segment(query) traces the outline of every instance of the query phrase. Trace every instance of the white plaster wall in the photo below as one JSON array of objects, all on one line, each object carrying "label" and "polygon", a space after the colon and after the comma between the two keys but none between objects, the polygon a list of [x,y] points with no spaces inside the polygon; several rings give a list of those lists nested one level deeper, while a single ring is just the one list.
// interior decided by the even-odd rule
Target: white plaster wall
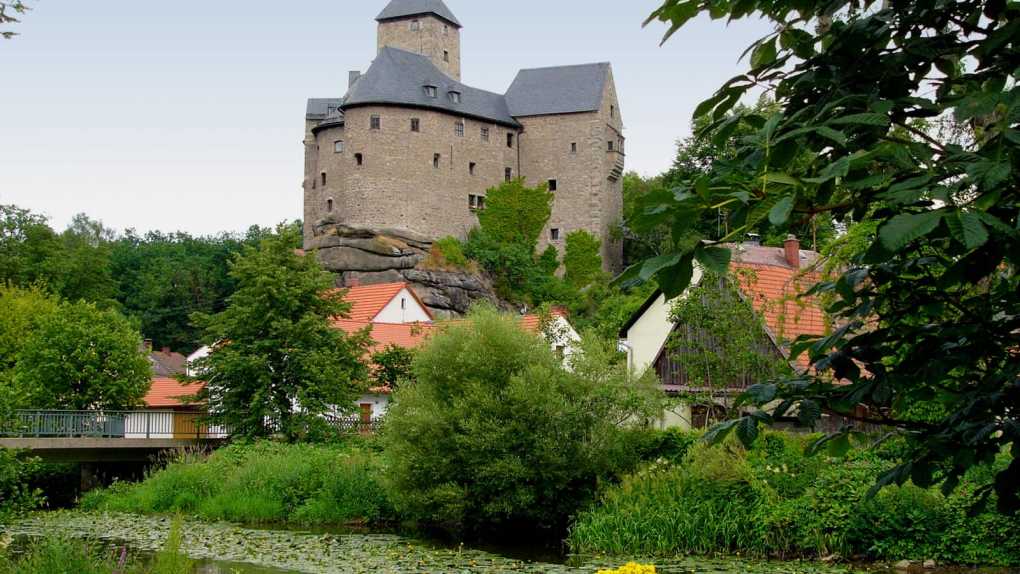
[{"label": "white plaster wall", "polygon": [[358,410],[355,416],[360,416],[360,406],[363,404],[371,404],[373,407],[372,416],[373,420],[381,418],[385,415],[388,409],[390,399],[389,395],[377,394],[365,394],[367,395],[362,395],[356,403]]},{"label": "white plaster wall", "polygon": [[419,323],[431,323],[432,321],[427,312],[418,302],[418,300],[405,288],[387,304],[379,314],[374,318],[373,322],[382,323],[400,324]]},{"label": "white plaster wall", "polygon": [[[635,374],[640,375],[652,364],[668,338],[673,328],[673,324],[670,318],[670,313],[672,306],[672,301],[666,301],[664,294],[660,294],[656,300],[627,332],[623,341],[628,353],[630,367]],[[692,285],[699,283],[703,272],[695,265],[694,275]]]},{"label": "white plaster wall", "polygon": [[[173,439],[173,412],[140,412],[127,414],[125,418],[125,439]],[[145,432],[148,424],[148,434]]]}]

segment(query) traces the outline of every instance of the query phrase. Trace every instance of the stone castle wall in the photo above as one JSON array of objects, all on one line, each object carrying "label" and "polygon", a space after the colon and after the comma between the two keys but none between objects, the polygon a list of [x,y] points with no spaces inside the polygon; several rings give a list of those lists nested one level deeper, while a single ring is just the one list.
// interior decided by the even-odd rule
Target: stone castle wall
[{"label": "stone castle wall", "polygon": [[[378,49],[389,46],[424,55],[429,58],[441,70],[454,79],[461,81],[461,71],[460,29],[436,17],[421,15],[411,18],[382,22],[378,25]],[[419,30],[412,30],[412,24],[415,20],[419,23]],[[448,54],[444,58],[444,51]]]}]

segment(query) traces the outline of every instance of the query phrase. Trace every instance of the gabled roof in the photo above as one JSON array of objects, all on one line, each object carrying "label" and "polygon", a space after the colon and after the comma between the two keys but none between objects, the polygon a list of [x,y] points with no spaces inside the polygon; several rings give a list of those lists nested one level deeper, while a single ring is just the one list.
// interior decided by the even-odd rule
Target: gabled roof
[{"label": "gabled roof", "polygon": [[421,307],[431,318],[431,313],[413,290],[405,283],[388,283],[384,284],[350,287],[344,299],[353,305],[350,316],[343,319],[365,322],[372,322],[386,306],[405,289],[412,295]]},{"label": "gabled roof", "polygon": [[184,355],[167,350],[162,351],[151,351],[149,354],[149,361],[153,368],[154,375],[158,377],[173,377],[184,373],[187,366],[187,360]]},{"label": "gabled roof", "polygon": [[461,29],[461,24],[442,0],[392,0],[377,17],[376,20],[381,22],[387,20],[398,19],[413,16],[429,14],[435,15]]},{"label": "gabled roof", "polygon": [[610,63],[590,64],[553,67],[521,70],[506,93],[506,99],[511,115],[515,117],[598,111],[601,106],[606,83],[609,77]]},{"label": "gabled roof", "polygon": [[204,383],[197,383],[185,385],[173,378],[159,377],[153,379],[150,389],[142,401],[148,408],[172,408],[186,406],[184,402],[179,399],[182,397],[189,397],[195,395],[204,388]]},{"label": "gabled roof", "polygon": [[405,324],[375,323],[368,321],[362,321],[346,319],[338,319],[333,322],[334,326],[349,334],[354,334],[369,328],[373,342],[370,349],[372,353],[383,351],[391,345],[408,349],[414,349],[421,345],[436,328],[431,324]]},{"label": "gabled roof", "polygon": [[[366,105],[397,105],[431,109],[506,125],[518,128],[519,124],[511,115],[504,95],[469,87],[451,78],[440,70],[425,56],[391,47],[384,47],[368,69],[353,86],[343,102],[343,109]],[[433,98],[426,94],[426,86],[436,87],[437,97]],[[461,93],[460,103],[456,103],[451,99],[450,92]]]}]

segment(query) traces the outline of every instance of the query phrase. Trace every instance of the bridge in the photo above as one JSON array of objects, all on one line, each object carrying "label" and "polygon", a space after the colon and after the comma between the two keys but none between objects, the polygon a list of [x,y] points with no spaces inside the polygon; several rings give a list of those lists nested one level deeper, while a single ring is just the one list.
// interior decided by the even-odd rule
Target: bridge
[{"label": "bridge", "polygon": [[0,429],[0,447],[21,450],[48,462],[145,462],[160,451],[182,448],[216,446],[230,437],[225,428],[207,425],[202,419],[202,413],[187,411],[74,411],[36,410],[15,412],[14,420]]}]

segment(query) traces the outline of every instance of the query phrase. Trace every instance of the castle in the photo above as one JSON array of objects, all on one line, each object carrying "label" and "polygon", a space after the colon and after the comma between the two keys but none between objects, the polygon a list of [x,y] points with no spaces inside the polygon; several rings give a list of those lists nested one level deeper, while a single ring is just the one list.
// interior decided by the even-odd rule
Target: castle
[{"label": "castle", "polygon": [[610,64],[602,63],[521,70],[504,95],[477,89],[461,83],[461,24],[442,0],[392,0],[378,16],[378,55],[365,73],[351,72],[345,97],[309,99],[306,115],[304,202],[305,242],[310,249],[317,229],[328,223],[359,229],[393,229],[431,240],[447,236],[465,237],[478,223],[477,212],[485,208],[486,190],[520,176],[530,185],[547,183],[555,197],[552,215],[539,248],[552,244],[562,251],[566,234],[581,228],[603,239],[603,259],[608,270],[620,270],[623,245],[610,233],[621,217],[624,144],[622,117]]}]

